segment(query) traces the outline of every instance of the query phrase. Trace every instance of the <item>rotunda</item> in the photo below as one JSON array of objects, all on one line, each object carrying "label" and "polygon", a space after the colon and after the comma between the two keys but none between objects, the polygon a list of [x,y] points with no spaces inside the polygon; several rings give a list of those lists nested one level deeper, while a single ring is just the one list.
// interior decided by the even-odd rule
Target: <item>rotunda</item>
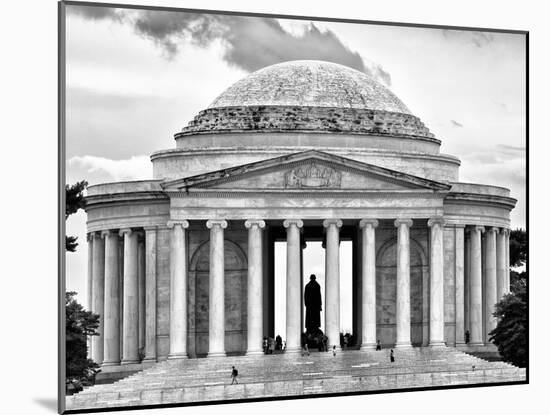
[{"label": "rotunda", "polygon": [[[516,203],[507,188],[459,182],[459,158],[439,153],[441,141],[391,91],[364,73],[333,63],[317,61],[291,61],[270,66],[253,73],[228,88],[175,135],[175,148],[152,153],[153,180],[98,184],[88,188],[89,293],[93,311],[101,315],[100,335],[92,337],[91,356],[106,374],[135,370],[164,359],[224,356],[228,354],[261,354],[263,336],[274,337],[275,304],[274,242],[286,241],[286,311],[285,354],[299,351],[304,325],[302,310],[302,248],[309,239],[325,241],[325,328],[330,347],[339,347],[340,321],[340,263],[339,241],[353,241],[353,334],[360,349],[374,348],[378,339],[388,347],[455,347],[473,350],[491,349],[488,334],[496,323],[491,311],[500,297],[509,291],[508,254],[510,214]],[[466,330],[470,341],[465,344]]]}]

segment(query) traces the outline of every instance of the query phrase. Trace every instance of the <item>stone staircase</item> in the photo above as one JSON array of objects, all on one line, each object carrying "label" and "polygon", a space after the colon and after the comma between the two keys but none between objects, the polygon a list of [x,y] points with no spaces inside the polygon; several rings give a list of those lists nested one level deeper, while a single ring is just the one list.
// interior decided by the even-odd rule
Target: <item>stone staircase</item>
[{"label": "stone staircase", "polygon": [[[96,385],[66,398],[66,410],[144,405],[261,398],[280,396],[313,395],[333,393],[459,385],[526,381],[525,370],[503,362],[490,362],[459,351],[453,348],[429,348],[394,349],[395,363],[389,362],[389,349],[373,351],[346,350],[333,356],[331,352],[313,352],[308,356],[285,354],[175,360],[168,360],[111,384]],[[231,366],[237,367],[239,384],[231,385]]]}]

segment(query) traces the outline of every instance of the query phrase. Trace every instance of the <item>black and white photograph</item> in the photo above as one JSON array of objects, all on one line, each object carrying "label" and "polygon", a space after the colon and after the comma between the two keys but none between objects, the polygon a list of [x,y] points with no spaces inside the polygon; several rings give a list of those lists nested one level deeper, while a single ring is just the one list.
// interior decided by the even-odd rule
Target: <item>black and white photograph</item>
[{"label": "black and white photograph", "polygon": [[527,161],[527,31],[427,26],[283,15],[263,15],[211,10],[151,8],[67,1],[60,3],[60,26],[63,180],[65,208],[64,318],[63,409],[68,412],[299,398],[470,387],[528,384]]}]

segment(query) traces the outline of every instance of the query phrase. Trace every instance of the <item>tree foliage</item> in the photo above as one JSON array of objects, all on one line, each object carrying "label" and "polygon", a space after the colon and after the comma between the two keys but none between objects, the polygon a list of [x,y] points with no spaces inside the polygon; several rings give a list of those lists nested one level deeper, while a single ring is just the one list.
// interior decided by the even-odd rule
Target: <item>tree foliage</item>
[{"label": "tree foliage", "polygon": [[99,326],[99,315],[85,310],[82,305],[75,300],[76,292],[66,292],[65,297],[66,319],[66,377],[79,379],[88,378],[96,372],[99,367],[93,360],[87,358],[87,340],[88,336],[98,335],[97,330]]},{"label": "tree foliage", "polygon": [[[79,209],[83,209],[86,205],[86,201],[83,193],[86,188],[88,184],[87,181],[83,180],[72,185],[66,185],[66,211],[65,215],[66,219],[72,214],[76,213]],[[73,253],[78,245],[76,236],[66,236],[66,250]]]},{"label": "tree foliage", "polygon": [[518,228],[510,232],[510,267],[518,267],[524,265],[527,260],[527,235],[525,229]]},{"label": "tree foliage", "polygon": [[527,291],[525,287],[519,287],[517,292],[513,292],[504,296],[496,305],[494,315],[498,320],[496,328],[489,333],[490,339],[498,348],[500,354],[504,360],[520,367],[525,367],[527,363],[528,351],[527,326]]}]

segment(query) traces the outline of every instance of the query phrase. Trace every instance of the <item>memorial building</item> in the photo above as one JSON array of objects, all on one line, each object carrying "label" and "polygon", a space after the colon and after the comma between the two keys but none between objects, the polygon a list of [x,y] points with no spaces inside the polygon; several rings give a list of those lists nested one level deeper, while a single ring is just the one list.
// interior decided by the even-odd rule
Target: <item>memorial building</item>
[{"label": "memorial building", "polygon": [[[340,347],[340,240],[353,242],[352,292],[353,332],[359,349],[374,349],[378,339],[387,347],[454,347],[479,351],[491,348],[487,334],[497,325],[492,313],[496,302],[509,290],[509,242],[510,212],[516,204],[508,189],[491,185],[460,182],[458,157],[439,153],[441,142],[393,93],[368,75],[338,64],[318,61],[291,61],[270,66],[253,73],[228,88],[175,135],[176,147],[151,154],[154,178],[150,180],[108,183],[90,186],[87,193],[88,269],[88,293],[92,311],[100,315],[99,336],[92,336],[89,356],[102,366],[103,373],[135,371],[162,360],[261,354],[263,337],[281,334],[286,343],[285,353],[299,352],[304,325],[303,288],[302,250],[307,240],[323,240],[325,249],[324,326],[329,348]],[[286,310],[275,309],[275,267],[274,242],[286,240]],[[274,333],[275,315],[286,313],[286,333]]]}]

